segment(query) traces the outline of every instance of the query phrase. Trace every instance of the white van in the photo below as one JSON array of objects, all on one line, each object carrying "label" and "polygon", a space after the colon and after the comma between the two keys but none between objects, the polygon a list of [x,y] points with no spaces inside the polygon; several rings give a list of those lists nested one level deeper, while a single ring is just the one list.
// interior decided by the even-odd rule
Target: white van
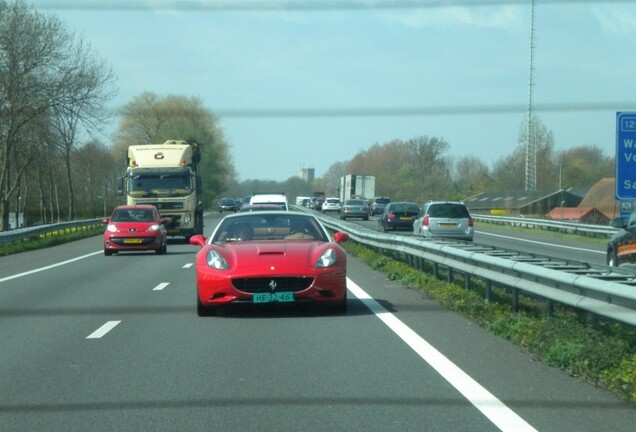
[{"label": "white van", "polygon": [[287,199],[285,194],[263,194],[257,193],[259,194],[253,194],[250,200],[250,204],[271,204],[280,205],[282,210],[289,211]]}]

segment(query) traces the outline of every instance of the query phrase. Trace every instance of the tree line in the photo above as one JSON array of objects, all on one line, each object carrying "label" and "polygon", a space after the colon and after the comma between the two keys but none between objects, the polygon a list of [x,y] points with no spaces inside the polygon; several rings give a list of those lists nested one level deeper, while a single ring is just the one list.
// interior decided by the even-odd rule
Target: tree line
[{"label": "tree line", "polygon": [[[394,140],[384,143],[377,143],[365,150],[359,151],[351,160],[335,162],[328,169],[323,176],[310,183],[296,177],[280,183],[249,180],[235,185],[230,192],[238,196],[257,190],[284,190],[291,196],[310,196],[316,191],[324,192],[328,196],[339,196],[340,178],[347,174],[376,175],[376,196],[388,196],[393,200],[414,201],[420,205],[429,200],[465,200],[482,192],[517,192],[525,190],[525,166],[528,130],[526,122],[521,122],[517,148],[508,155],[500,158],[490,167],[474,155],[452,155],[450,143],[440,137],[419,136],[408,140]],[[537,189],[549,193],[568,188],[589,188],[602,178],[614,176],[615,161],[614,156],[605,155],[600,147],[593,145],[583,145],[556,152],[553,135],[542,123],[540,118],[534,117],[533,122],[536,152]]]},{"label": "tree line", "polygon": [[[56,17],[42,13],[26,4],[25,0],[0,0],[0,232],[8,229],[10,213],[23,214],[28,225],[97,217],[108,213],[121,201],[116,192],[116,179],[125,173],[127,147],[131,144],[162,143],[167,140],[194,137],[201,146],[201,171],[209,174],[204,177],[204,201],[213,202],[219,190],[225,190],[235,173],[228,146],[214,116],[198,99],[175,95],[161,97],[145,91],[115,112],[104,107],[117,95],[116,77],[111,66],[96,53],[88,43],[68,30]],[[107,138],[105,130],[115,116],[119,119],[115,135]]]}]

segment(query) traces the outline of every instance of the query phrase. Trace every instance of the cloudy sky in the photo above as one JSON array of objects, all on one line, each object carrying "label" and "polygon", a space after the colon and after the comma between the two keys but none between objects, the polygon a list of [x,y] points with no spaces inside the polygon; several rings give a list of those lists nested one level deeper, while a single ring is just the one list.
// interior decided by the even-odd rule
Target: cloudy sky
[{"label": "cloudy sky", "polygon": [[[532,8],[530,0],[385,1],[327,0],[281,1],[37,0],[30,2],[40,10],[57,15],[71,30],[84,37],[103,58],[111,63],[118,77],[119,95],[111,104],[118,107],[145,91],[198,97],[218,118],[230,147],[240,180],[257,179],[285,180],[305,168],[314,168],[319,177],[334,163],[350,160],[356,153],[378,143],[424,136],[444,138],[450,145],[449,157],[476,156],[489,165],[513,152],[528,110]],[[554,135],[557,150],[593,144],[612,156],[616,146],[616,111],[636,111],[636,1],[537,0],[534,13],[533,88],[533,110]]]}]

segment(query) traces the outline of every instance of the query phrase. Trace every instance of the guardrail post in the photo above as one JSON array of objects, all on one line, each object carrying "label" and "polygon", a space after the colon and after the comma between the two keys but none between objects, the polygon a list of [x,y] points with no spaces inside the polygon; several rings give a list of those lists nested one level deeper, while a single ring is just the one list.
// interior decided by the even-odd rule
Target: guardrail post
[{"label": "guardrail post", "polygon": [[453,270],[451,267],[447,267],[447,283],[449,284],[453,283]]},{"label": "guardrail post", "polygon": [[471,286],[471,280],[470,275],[469,273],[465,273],[464,276],[464,287],[466,290],[470,290]]},{"label": "guardrail post", "polygon": [[512,307],[512,312],[515,313],[518,311],[519,305],[519,294],[518,289],[514,288],[511,289]]},{"label": "guardrail post", "polygon": [[554,315],[554,306],[555,302],[549,299],[548,299],[546,303],[546,314],[549,318],[550,317]]},{"label": "guardrail post", "polygon": [[488,279],[488,280],[485,281],[485,298],[486,302],[490,302],[492,298],[492,281]]}]

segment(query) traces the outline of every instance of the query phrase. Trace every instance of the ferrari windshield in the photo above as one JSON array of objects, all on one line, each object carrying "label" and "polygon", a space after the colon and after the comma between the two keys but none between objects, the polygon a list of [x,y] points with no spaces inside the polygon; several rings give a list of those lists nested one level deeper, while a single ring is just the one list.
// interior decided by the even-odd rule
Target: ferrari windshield
[{"label": "ferrari windshield", "polygon": [[329,237],[316,218],[312,216],[300,214],[273,212],[255,212],[253,213],[246,213],[239,216],[229,216],[222,220],[211,239],[211,243],[219,243],[241,241],[297,240],[305,240],[327,242]]}]

